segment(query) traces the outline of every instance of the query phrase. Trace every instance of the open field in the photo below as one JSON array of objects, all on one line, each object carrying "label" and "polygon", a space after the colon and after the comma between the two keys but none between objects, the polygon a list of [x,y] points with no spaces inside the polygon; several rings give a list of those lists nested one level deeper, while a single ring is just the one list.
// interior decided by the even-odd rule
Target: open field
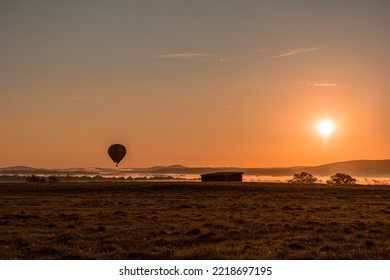
[{"label": "open field", "polygon": [[354,186],[342,187],[322,185],[302,186],[285,184],[253,183],[145,182],[95,182],[91,183],[0,183],[0,259],[390,259],[390,186]]}]

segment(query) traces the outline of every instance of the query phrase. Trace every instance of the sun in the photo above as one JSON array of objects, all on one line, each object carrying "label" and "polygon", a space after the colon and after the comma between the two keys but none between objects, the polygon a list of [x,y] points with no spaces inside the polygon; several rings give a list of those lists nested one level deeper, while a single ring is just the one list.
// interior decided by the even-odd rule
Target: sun
[{"label": "sun", "polygon": [[333,122],[331,120],[327,119],[322,119],[317,125],[317,129],[320,134],[324,137],[326,138],[330,136],[333,132],[335,127]]}]

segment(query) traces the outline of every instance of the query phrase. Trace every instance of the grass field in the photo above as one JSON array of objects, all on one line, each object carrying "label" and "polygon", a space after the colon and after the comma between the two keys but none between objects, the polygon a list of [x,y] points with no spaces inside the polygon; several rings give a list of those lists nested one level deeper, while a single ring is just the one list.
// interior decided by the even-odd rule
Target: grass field
[{"label": "grass field", "polygon": [[306,186],[283,184],[251,183],[145,182],[97,182],[91,183],[0,183],[0,259],[390,259],[390,186],[336,186],[318,185]]}]

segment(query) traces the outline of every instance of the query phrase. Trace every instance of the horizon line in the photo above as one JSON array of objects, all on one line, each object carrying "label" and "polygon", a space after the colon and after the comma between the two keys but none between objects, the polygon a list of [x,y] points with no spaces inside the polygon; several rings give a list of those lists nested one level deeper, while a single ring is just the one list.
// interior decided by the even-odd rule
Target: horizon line
[{"label": "horizon line", "polygon": [[99,169],[119,169],[117,170],[126,169],[147,169],[156,167],[167,168],[171,167],[194,168],[229,168],[244,169],[259,168],[263,169],[286,168],[296,168],[315,167],[327,165],[332,164],[349,162],[366,161],[390,161],[390,158],[384,159],[358,159],[330,162],[314,165],[300,165],[280,166],[262,167],[256,166],[258,167],[252,166],[247,167],[233,166],[188,166],[180,164],[160,165],[154,165],[143,167],[100,167],[96,166],[84,167],[70,167],[56,168],[40,167],[36,167],[25,165],[20,165],[6,166],[0,167],[0,169],[19,168],[47,169],[52,170],[56,170],[79,169],[87,169],[92,168]]}]

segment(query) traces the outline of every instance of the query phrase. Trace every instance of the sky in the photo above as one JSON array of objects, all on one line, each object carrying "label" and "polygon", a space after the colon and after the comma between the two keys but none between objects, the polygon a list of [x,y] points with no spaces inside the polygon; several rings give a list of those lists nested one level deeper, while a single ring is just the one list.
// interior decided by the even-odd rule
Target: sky
[{"label": "sky", "polygon": [[[141,167],[176,164],[192,166],[280,167],[303,165],[315,165],[345,160],[390,158],[390,54],[390,1],[382,0],[351,1],[281,0],[264,1],[246,0],[149,0],[19,1],[0,1],[0,167],[20,165],[47,168],[93,167],[116,167],[107,154],[108,145],[119,143],[126,146],[127,154],[119,167]],[[315,127],[323,119],[331,119],[335,128],[330,137],[323,137]]]}]

